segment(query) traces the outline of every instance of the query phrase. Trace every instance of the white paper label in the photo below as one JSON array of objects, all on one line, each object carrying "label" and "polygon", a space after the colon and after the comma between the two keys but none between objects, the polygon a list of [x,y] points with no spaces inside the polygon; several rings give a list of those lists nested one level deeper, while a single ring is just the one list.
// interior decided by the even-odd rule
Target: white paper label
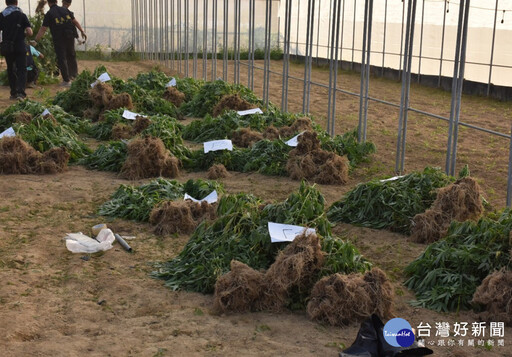
[{"label": "white paper label", "polygon": [[202,202],[204,201],[210,204],[217,202],[218,198],[218,195],[216,190],[214,190],[208,195],[204,198],[200,200],[198,200],[194,198],[186,193],[185,192],[184,200],[191,200],[194,202]]},{"label": "white paper label", "polygon": [[166,87],[175,87],[177,83],[175,78],[173,78],[167,83]]},{"label": "white paper label", "polygon": [[7,137],[15,137],[16,135],[14,129],[11,127],[0,133],[0,138]]},{"label": "white paper label", "polygon": [[233,149],[232,141],[227,139],[223,140],[217,140],[206,142],[204,142],[204,153],[207,153],[211,151],[227,150],[232,151]]},{"label": "white paper label", "polygon": [[124,110],[122,117],[129,120],[136,120],[137,115],[138,116],[142,116],[140,114],[132,112],[128,110]]},{"label": "white paper label", "polygon": [[51,114],[49,110],[47,109],[45,109],[41,115],[44,117],[44,116],[49,115]]},{"label": "white paper label", "polygon": [[313,228],[307,228],[299,226],[269,222],[268,223],[268,229],[271,239],[271,243],[282,242],[292,242],[298,235],[302,234],[306,229],[306,234],[316,233],[316,230]]},{"label": "white paper label", "polygon": [[380,182],[385,182],[394,181],[400,178],[405,177],[403,176],[394,176],[396,177],[387,178],[389,179],[380,180]]},{"label": "white paper label", "polygon": [[241,116],[243,116],[253,114],[263,114],[262,110],[259,108],[256,108],[252,109],[241,111],[236,112]]},{"label": "white paper label", "polygon": [[95,87],[98,82],[106,82],[110,80],[112,80],[106,71],[105,73],[101,74],[94,83],[91,84],[91,87]]},{"label": "white paper label", "polygon": [[293,147],[297,147],[298,145],[298,137],[304,133],[304,131],[289,140],[286,143],[287,145]]}]

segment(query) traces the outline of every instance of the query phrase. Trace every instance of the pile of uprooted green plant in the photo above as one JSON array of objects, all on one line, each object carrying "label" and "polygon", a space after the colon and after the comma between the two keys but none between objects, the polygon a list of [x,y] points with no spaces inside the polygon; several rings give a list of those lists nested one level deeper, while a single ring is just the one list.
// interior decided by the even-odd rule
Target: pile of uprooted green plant
[{"label": "pile of uprooted green plant", "polygon": [[[315,187],[302,182],[299,189],[282,202],[265,204],[258,198],[249,194],[224,195],[218,203],[217,219],[200,223],[181,253],[170,261],[158,264],[153,276],[167,281],[166,285],[175,290],[181,289],[206,293],[215,292],[215,310],[220,313],[263,310],[278,311],[289,308],[305,308],[308,298],[307,310],[312,319],[340,325],[359,320],[375,312],[387,317],[391,314],[393,295],[391,286],[384,273],[376,268],[369,272],[370,265],[351,244],[332,236],[331,225],[324,214],[324,198]],[[317,233],[302,233],[291,243],[271,243],[268,227],[269,221],[315,228]]]}]

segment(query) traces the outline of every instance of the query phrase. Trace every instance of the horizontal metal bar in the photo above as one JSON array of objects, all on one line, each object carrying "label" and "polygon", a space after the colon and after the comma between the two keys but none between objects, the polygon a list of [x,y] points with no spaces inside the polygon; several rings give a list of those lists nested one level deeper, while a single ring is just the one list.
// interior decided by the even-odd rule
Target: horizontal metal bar
[{"label": "horizontal metal bar", "polygon": [[[505,134],[473,125],[468,123],[460,122],[459,121],[459,125],[463,126],[505,138],[510,139],[510,134]],[[434,114],[410,107],[408,109],[409,111],[424,115],[430,117],[446,121],[449,121],[449,118]],[[369,100],[397,108],[401,106],[398,104],[379,99],[378,98],[368,97]],[[344,90],[340,88],[336,88],[336,91],[359,98],[360,94]],[[328,85],[312,81],[311,80],[311,84],[320,87],[324,88],[328,88]],[[305,79],[301,78],[289,75],[288,78],[303,82]],[[282,76],[282,73],[270,70],[269,71],[270,73]],[[254,69],[262,70],[263,72],[264,67],[254,66]],[[248,66],[248,63],[244,62],[240,62],[240,65]]]}]

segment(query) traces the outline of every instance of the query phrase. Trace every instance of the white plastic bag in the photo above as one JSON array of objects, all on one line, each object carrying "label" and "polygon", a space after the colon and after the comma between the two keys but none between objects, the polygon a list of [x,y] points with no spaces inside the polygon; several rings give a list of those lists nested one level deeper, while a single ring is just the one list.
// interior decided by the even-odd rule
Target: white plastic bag
[{"label": "white plastic bag", "polygon": [[65,238],[66,242],[66,246],[68,250],[74,253],[95,253],[100,251],[104,251],[108,250],[112,248],[112,244],[115,240],[115,237],[113,233],[110,229],[106,228],[101,230],[96,239],[90,237],[81,233],[68,233]]}]

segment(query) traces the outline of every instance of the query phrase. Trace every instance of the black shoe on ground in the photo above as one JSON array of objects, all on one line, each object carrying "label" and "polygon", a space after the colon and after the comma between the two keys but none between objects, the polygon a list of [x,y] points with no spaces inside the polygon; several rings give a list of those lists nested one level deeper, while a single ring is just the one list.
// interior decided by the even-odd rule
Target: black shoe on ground
[{"label": "black shoe on ground", "polygon": [[12,100],[16,100],[17,98],[17,96],[15,95],[11,95],[9,99]]}]

